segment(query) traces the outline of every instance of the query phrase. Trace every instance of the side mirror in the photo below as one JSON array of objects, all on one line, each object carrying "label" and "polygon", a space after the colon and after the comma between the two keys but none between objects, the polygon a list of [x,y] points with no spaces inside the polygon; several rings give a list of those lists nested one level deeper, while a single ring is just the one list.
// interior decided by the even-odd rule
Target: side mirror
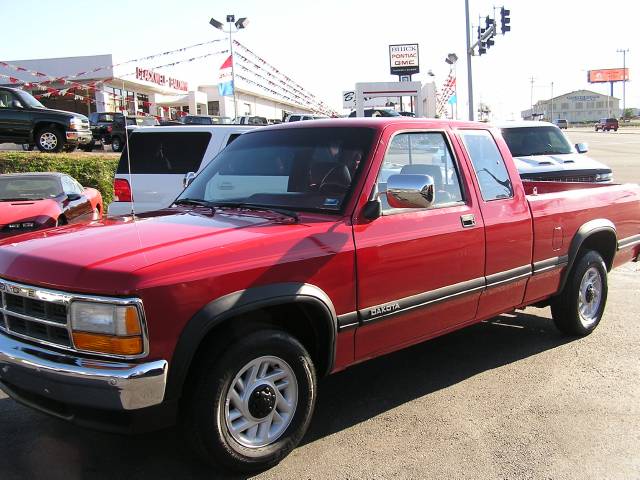
[{"label": "side mirror", "polygon": [[386,188],[387,201],[392,208],[430,208],[435,199],[435,190],[434,181],[431,176],[418,174],[399,174],[390,176],[387,180],[387,190]]},{"label": "side mirror", "polygon": [[579,154],[587,153],[588,151],[588,145],[585,143],[577,143],[575,146],[576,149]]},{"label": "side mirror", "polygon": [[67,195],[67,199],[70,201],[76,201],[81,199],[82,197],[80,194],[76,193],[70,193],[68,194]]},{"label": "side mirror", "polygon": [[189,172],[187,173],[186,173],[183,179],[183,188],[187,188],[192,182],[195,179],[196,175],[194,172]]},{"label": "side mirror", "polygon": [[14,99],[14,100],[11,101],[11,107],[14,108],[20,108],[20,109],[24,108],[22,104],[19,100]]}]

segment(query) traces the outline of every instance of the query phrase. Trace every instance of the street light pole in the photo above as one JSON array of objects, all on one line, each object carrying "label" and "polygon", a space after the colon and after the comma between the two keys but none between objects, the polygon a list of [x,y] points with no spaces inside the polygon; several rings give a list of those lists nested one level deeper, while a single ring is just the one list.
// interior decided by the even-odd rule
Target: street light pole
[{"label": "street light pole", "polygon": [[[228,30],[229,35],[230,47],[231,60],[232,82],[233,99],[234,109],[234,119],[238,119],[237,110],[237,100],[236,91],[235,70],[235,66],[234,68],[235,61],[233,53],[233,48],[232,33],[231,22],[229,25],[229,32]],[[227,19],[230,17],[228,15]]]},{"label": "street light pole", "polygon": [[468,99],[468,111],[469,121],[474,121],[473,89],[472,72],[472,64],[471,59],[472,55],[471,44],[471,30],[469,14],[469,0],[465,0],[466,31],[467,51],[467,67]]},{"label": "street light pole", "polygon": [[210,19],[209,23],[214,27],[224,32],[229,34],[230,51],[231,59],[232,84],[234,111],[234,118],[237,118],[237,101],[235,75],[235,63],[233,51],[233,46],[232,33],[234,33],[233,26],[234,24],[236,28],[235,32],[245,28],[248,23],[248,19],[245,17],[239,18],[236,22],[235,15],[226,15],[226,21],[229,25],[228,31],[223,28],[224,24],[212,18]]}]

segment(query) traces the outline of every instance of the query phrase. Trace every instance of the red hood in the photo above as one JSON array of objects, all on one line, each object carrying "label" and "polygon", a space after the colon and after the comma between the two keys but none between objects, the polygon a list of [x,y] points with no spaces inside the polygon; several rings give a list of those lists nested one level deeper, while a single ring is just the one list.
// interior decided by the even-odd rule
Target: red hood
[{"label": "red hood", "polygon": [[0,201],[0,225],[4,225],[20,221],[27,221],[41,216],[45,216],[53,218],[57,218],[61,211],[60,207],[57,201],[49,199],[44,200],[34,200],[12,201]]},{"label": "red hood", "polygon": [[[23,235],[0,241],[0,276],[18,282],[78,292],[127,295],[138,289],[152,277],[155,282],[158,277],[169,278],[174,272],[171,265],[176,265],[184,272],[184,265],[188,263],[191,270],[205,267],[203,263],[216,265],[240,258],[247,259],[247,247],[257,253],[273,240],[273,234],[307,228],[303,225],[257,215],[232,215],[228,214],[200,215],[186,211],[178,211],[132,220],[125,218],[108,219],[103,222],[84,225],[71,225]],[[153,275],[145,276],[154,265]]]}]

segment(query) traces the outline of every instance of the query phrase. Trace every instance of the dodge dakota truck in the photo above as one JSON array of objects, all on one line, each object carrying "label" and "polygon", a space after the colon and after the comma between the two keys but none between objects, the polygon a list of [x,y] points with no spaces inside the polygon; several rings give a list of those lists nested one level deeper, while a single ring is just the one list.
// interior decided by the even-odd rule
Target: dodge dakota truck
[{"label": "dodge dakota truck", "polygon": [[118,431],[137,431],[179,423],[187,439],[206,462],[233,470],[251,471],[276,465],[300,442],[309,424],[316,399],[318,378],[364,361],[528,305],[551,306],[553,321],[562,333],[579,337],[591,333],[602,319],[607,297],[607,273],[618,265],[637,260],[640,253],[640,187],[635,185],[535,182],[523,184],[500,132],[483,124],[431,120],[382,118],[324,120],[288,123],[248,132],[237,138],[196,176],[170,207],[158,211],[19,235],[0,243],[0,388],[20,403],[78,424]]}]

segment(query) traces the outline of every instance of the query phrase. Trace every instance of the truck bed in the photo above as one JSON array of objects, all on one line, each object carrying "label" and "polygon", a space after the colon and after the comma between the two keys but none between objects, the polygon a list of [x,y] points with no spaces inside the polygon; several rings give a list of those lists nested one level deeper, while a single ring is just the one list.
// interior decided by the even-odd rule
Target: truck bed
[{"label": "truck bed", "polygon": [[[613,268],[636,257],[639,247],[619,249],[619,243],[640,235],[640,186],[633,184],[601,184],[550,182],[524,182],[525,189],[532,217],[534,238],[532,260],[536,273],[536,263],[542,271],[555,261],[557,265],[566,265],[571,252],[571,244],[579,228],[590,222],[600,225],[613,225],[618,243],[615,248],[615,258],[609,267]],[[529,282],[525,302],[529,303],[557,291],[563,269],[559,268],[552,269],[533,276]]]}]

